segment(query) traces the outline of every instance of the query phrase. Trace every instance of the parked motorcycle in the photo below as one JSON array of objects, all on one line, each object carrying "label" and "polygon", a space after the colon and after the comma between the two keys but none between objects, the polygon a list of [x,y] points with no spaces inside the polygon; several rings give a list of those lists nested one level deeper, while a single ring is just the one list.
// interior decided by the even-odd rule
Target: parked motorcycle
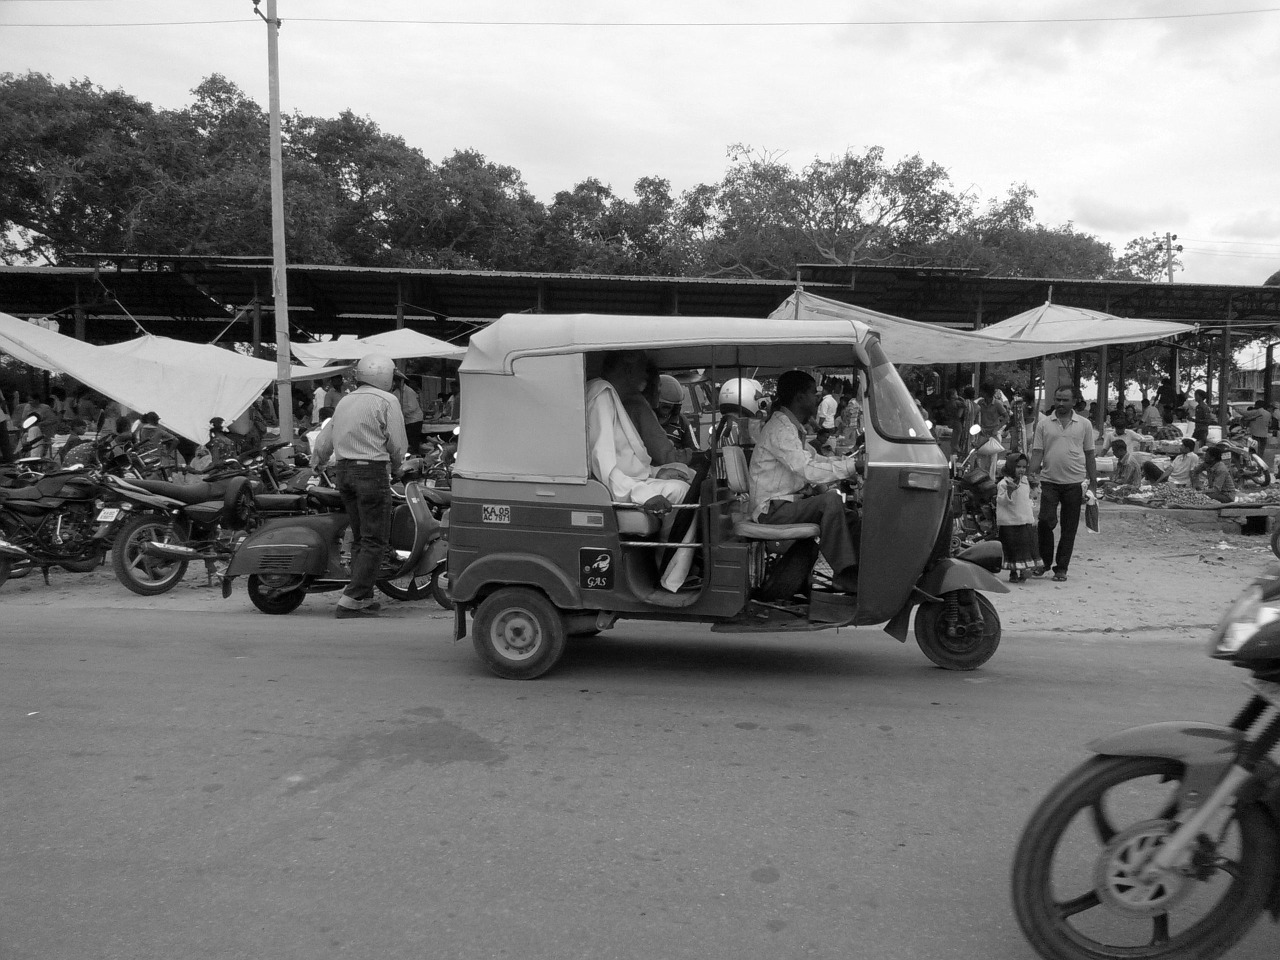
[{"label": "parked motorcycle", "polygon": [[334,489],[318,486],[299,490],[284,490],[268,449],[257,453],[246,463],[228,459],[206,473],[203,481],[181,484],[155,480],[112,478],[106,480],[117,502],[100,510],[99,520],[106,526],[102,535],[112,541],[112,562],[117,578],[131,591],[148,597],[167,592],[183,579],[190,561],[203,561],[211,580],[219,564],[229,561],[239,540],[265,519],[341,509],[341,501]]},{"label": "parked motorcycle", "polygon": [[72,572],[87,573],[102,564],[108,544],[98,535],[95,520],[95,500],[100,488],[98,479],[91,473],[76,468],[52,472],[36,478],[30,485],[0,488],[0,585],[12,575],[23,574],[33,568],[39,568],[48,582],[48,569],[56,565]]},{"label": "parked motorcycle", "polygon": [[1257,452],[1257,442],[1253,437],[1240,431],[1217,444],[1223,451],[1223,461],[1228,464],[1234,483],[1238,486],[1244,482],[1248,482],[1260,487],[1268,487],[1272,481],[1272,474],[1266,462]]},{"label": "parked motorcycle", "polygon": [[1139,727],[1094,741],[1087,746],[1097,755],[1066,776],[1039,805],[1022,834],[1013,863],[1012,892],[1016,917],[1031,945],[1047,960],[1103,960],[1140,957],[1149,960],[1213,960],[1242,938],[1264,910],[1280,922],[1280,767],[1271,755],[1280,739],[1280,566],[1250,584],[1213,632],[1208,654],[1249,671],[1250,698],[1228,726],[1188,722],[1168,722]]},{"label": "parked motorcycle", "polygon": [[[953,458],[952,471],[952,548],[957,551],[978,542],[997,539],[997,524],[995,510],[997,486],[987,471],[977,467],[977,449],[976,444],[963,460]],[[976,438],[982,429],[976,423],[969,432]]]},{"label": "parked motorcycle", "polygon": [[[237,545],[222,581],[223,597],[230,596],[235,577],[247,575],[247,589],[251,602],[264,613],[279,615],[295,611],[309,592],[343,589],[350,581],[350,524],[345,512],[274,519],[261,524]],[[404,500],[393,509],[389,549],[377,582],[378,589],[394,599],[421,600],[440,583],[447,556],[446,528],[434,514],[427,489],[414,479],[404,484]]]}]

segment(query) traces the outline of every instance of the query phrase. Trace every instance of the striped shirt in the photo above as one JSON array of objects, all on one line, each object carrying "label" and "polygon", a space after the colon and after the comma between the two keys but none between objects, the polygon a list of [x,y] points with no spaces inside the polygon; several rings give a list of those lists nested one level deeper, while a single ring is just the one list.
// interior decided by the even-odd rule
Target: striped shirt
[{"label": "striped shirt", "polygon": [[339,460],[360,460],[389,462],[392,467],[398,466],[407,453],[408,445],[400,402],[392,394],[365,384],[340,400],[332,418],[317,438],[312,458],[313,464],[325,464],[332,453]]}]

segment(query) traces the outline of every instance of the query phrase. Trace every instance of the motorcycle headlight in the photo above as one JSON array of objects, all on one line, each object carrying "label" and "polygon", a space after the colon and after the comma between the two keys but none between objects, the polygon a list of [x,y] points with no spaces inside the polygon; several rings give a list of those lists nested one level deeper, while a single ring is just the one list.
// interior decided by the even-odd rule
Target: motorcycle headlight
[{"label": "motorcycle headlight", "polygon": [[1231,659],[1261,628],[1280,620],[1280,610],[1275,601],[1263,603],[1264,592],[1262,586],[1253,583],[1236,599],[1216,628],[1211,638],[1209,652],[1210,656],[1221,659]]}]

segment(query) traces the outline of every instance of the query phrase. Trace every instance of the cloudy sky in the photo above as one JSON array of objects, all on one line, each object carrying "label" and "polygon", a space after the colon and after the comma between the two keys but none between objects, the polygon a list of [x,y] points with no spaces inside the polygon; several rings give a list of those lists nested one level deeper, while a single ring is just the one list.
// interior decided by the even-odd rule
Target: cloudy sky
[{"label": "cloudy sky", "polygon": [[[1186,267],[1175,279],[1211,283],[1260,283],[1280,268],[1280,7],[1263,0],[703,0],[457,0],[279,1],[281,102],[284,110],[331,117],[348,108],[438,160],[463,147],[521,170],[531,191],[544,200],[592,175],[626,195],[639,176],[660,175],[679,190],[723,176],[727,145],[740,142],[781,155],[794,165],[880,144],[890,161],[917,153],[949,170],[954,186],[991,200],[1022,181],[1037,191],[1037,219],[1095,234],[1120,249],[1137,235],[1177,233]],[[0,0],[0,71],[39,71],[61,82],[80,77],[168,108],[183,107],[204,76],[221,72],[266,108],[268,101],[266,29],[249,0]]]}]

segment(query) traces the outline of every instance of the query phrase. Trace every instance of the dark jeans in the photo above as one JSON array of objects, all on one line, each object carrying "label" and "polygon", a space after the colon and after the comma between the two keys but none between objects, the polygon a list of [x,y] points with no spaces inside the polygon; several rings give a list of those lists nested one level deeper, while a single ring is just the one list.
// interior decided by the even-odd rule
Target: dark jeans
[{"label": "dark jeans", "polygon": [[353,547],[350,582],[343,592],[344,597],[358,602],[372,598],[376,579],[389,539],[392,501],[391,497],[389,464],[375,461],[362,464],[355,462],[339,462],[337,469],[336,483],[349,519],[353,538]]},{"label": "dark jeans", "polygon": [[803,498],[794,502],[775,501],[771,509],[759,517],[760,522],[771,524],[816,523],[820,526],[819,549],[835,574],[839,574],[857,563],[855,536],[860,534],[860,521],[846,515],[843,495],[833,490],[822,494]]},{"label": "dark jeans", "polygon": [[[1083,489],[1080,483],[1066,484],[1042,482],[1038,530],[1039,550],[1045,569],[1052,568],[1055,573],[1067,573],[1080,520],[1084,498]],[[1061,507],[1061,533],[1055,554],[1054,531],[1059,522],[1059,507]]]}]

